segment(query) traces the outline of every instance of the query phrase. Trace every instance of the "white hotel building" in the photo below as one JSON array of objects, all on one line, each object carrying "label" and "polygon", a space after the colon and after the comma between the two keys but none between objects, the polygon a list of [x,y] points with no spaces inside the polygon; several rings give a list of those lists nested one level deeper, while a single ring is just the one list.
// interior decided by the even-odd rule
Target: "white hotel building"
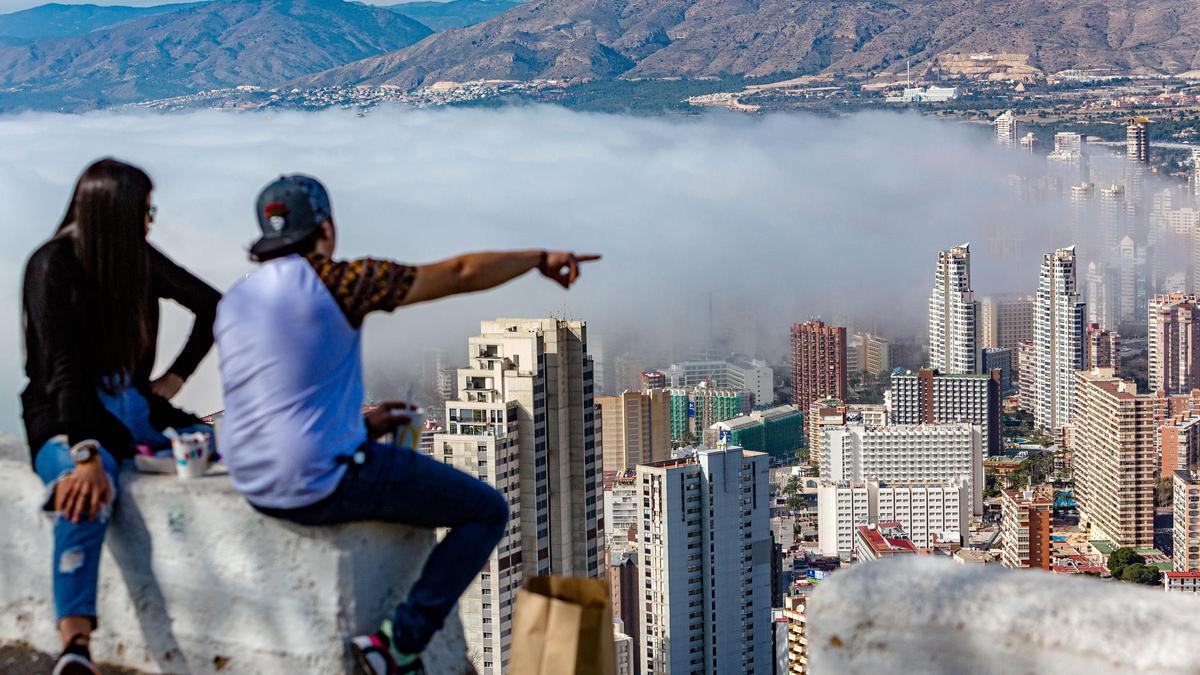
[{"label": "white hotel building", "polygon": [[983,469],[982,464],[982,433],[978,426],[965,423],[944,424],[898,425],[874,427],[856,424],[828,428],[823,437],[820,476],[830,482],[877,480],[887,483],[894,482],[926,483],[962,479],[970,482],[969,500],[971,513],[982,514]]},{"label": "white hotel building", "polygon": [[644,582],[644,612],[638,614],[641,623],[639,653],[641,675],[708,673],[739,673],[747,675],[772,675],[772,648],[768,637],[771,624],[771,554],[768,455],[733,447],[726,449],[701,449],[694,458],[669,460],[636,467],[643,500],[640,536],[639,577]]},{"label": "white hotel building", "polygon": [[818,488],[818,540],[822,555],[839,556],[848,560],[853,550],[855,528],[859,526],[889,522],[898,522],[917,547],[929,548],[937,541],[943,542],[967,535],[971,514],[971,482],[964,477],[937,482],[882,482],[877,480],[825,482]]}]

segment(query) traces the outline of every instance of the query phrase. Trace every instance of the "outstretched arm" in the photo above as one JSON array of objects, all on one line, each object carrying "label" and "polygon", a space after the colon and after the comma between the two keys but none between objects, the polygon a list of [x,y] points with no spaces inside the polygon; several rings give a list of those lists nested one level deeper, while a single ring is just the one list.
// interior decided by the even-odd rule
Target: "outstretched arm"
[{"label": "outstretched arm", "polygon": [[471,253],[418,267],[411,289],[401,303],[405,305],[437,299],[453,295],[485,290],[501,285],[530,271],[536,269],[565,288],[569,288],[579,277],[581,263],[599,260],[599,255],[578,255],[572,252],[551,252],[539,250]]}]

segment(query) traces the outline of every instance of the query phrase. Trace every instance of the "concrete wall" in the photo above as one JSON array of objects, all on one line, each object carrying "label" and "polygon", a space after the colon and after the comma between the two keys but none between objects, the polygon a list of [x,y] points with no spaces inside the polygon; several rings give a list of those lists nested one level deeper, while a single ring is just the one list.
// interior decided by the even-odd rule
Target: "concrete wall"
[{"label": "concrete wall", "polygon": [[[435,538],[431,531],[379,524],[363,524],[330,528],[304,528],[269,519],[253,511],[222,476],[190,482],[125,472],[101,567],[100,627],[95,637],[94,654],[100,661],[153,672],[186,673],[338,673],[352,670],[344,640],[350,633],[372,631],[414,579]],[[44,489],[21,451],[0,458],[0,522],[4,523],[5,543],[0,548],[0,643],[23,641],[46,653],[57,653],[60,647],[54,625],[51,580],[52,521],[37,510]],[[432,643],[425,660],[431,673],[454,675],[470,671],[461,628],[456,613]]]},{"label": "concrete wall", "polygon": [[819,585],[808,606],[810,672],[817,674],[902,673],[997,675],[1019,673],[1190,673],[1200,672],[1200,650],[1196,650],[1196,626],[1200,624],[1200,600],[1190,594],[1166,594],[1159,588],[1051,574],[1040,570],[1011,570],[995,565],[961,565],[945,559],[907,557],[863,563],[837,572]]}]

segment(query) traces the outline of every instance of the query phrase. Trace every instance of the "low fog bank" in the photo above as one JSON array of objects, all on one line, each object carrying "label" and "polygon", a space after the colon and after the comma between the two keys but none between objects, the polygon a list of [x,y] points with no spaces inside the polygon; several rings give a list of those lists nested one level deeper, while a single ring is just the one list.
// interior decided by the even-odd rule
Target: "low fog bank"
[{"label": "low fog bank", "polygon": [[[485,317],[552,314],[586,318],[611,357],[634,345],[648,359],[680,355],[717,334],[738,350],[777,359],[785,350],[788,323],[817,315],[890,334],[921,334],[937,249],[971,241],[977,295],[1034,289],[1040,252],[1068,242],[1062,202],[1027,203],[1014,198],[1008,175],[1044,173],[1043,159],[993,148],[986,129],[891,113],[866,113],[839,120],[794,115],[645,118],[574,113],[548,106],[497,110],[374,111],[363,118],[349,112],[246,114],[207,112],[165,115],[100,113],[81,116],[30,114],[0,118],[0,226],[7,243],[0,258],[0,315],[9,317],[9,329],[0,333],[0,377],[9,393],[0,398],[0,431],[19,432],[17,393],[24,384],[19,320],[20,274],[27,255],[53,231],[78,172],[90,161],[107,154],[144,166],[156,181],[159,215],[150,238],[172,257],[222,290],[253,269],[244,252],[256,234],[252,203],[259,188],[281,172],[305,172],[322,178],[331,192],[342,257],[374,255],[421,263],[468,250],[543,247],[602,253],[606,259],[587,268],[577,289],[567,293],[534,275],[498,290],[414,308],[368,320],[365,340],[374,393],[404,392],[407,374],[419,368],[422,348],[443,347],[453,363],[465,360],[465,340]],[[213,354],[180,396],[180,404],[205,414],[221,407]],[[187,325],[187,314],[169,309],[164,316],[160,368],[175,353]]]}]

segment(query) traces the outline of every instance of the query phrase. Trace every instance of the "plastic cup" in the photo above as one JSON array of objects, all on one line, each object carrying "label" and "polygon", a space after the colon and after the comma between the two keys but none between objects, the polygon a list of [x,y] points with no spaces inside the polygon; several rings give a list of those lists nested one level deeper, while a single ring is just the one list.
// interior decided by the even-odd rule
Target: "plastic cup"
[{"label": "plastic cup", "polygon": [[177,474],[180,479],[189,480],[203,476],[207,470],[211,451],[211,439],[209,433],[199,432],[185,433],[171,440]]},{"label": "plastic cup", "polygon": [[411,421],[406,424],[398,426],[395,433],[395,441],[398,446],[419,449],[426,420],[426,414],[423,408],[416,407],[405,411]]}]

